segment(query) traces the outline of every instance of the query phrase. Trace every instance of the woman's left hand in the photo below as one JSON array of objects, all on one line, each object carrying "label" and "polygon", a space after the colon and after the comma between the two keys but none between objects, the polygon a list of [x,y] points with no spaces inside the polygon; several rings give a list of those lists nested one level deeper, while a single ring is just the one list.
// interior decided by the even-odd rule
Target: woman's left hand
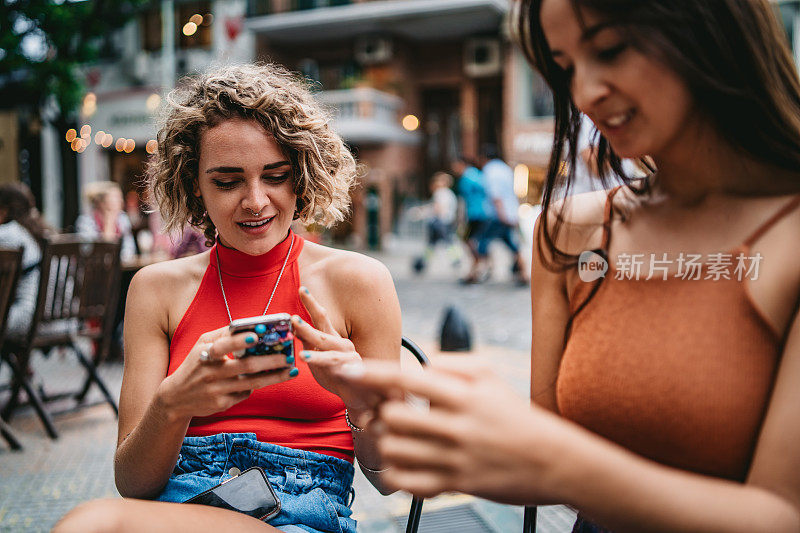
[{"label": "woman's left hand", "polygon": [[354,344],[348,339],[340,336],[333,326],[326,311],[304,286],[299,289],[300,297],[317,329],[296,315],[292,317],[294,335],[302,341],[304,349],[300,356],[306,361],[315,379],[322,387],[341,398],[348,409],[354,413],[364,411],[369,407],[364,400],[364,395],[357,392],[357,388],[350,386],[343,380],[339,370],[346,365],[360,365],[362,361],[361,357],[355,350]]},{"label": "woman's left hand", "polygon": [[393,400],[382,403],[376,423],[381,429],[378,444],[383,466],[389,468],[382,476],[382,480],[389,488],[406,490],[420,497],[431,497],[443,492],[458,491],[514,505],[531,504],[558,498],[550,481],[553,452],[558,453],[560,439],[570,438],[569,425],[553,414],[530,404],[529,400],[515,393],[484,364],[471,363],[459,357],[460,361],[438,361],[422,374],[402,374],[397,366],[370,362],[345,374],[345,378],[356,386],[386,397],[397,397],[409,393],[428,400],[431,404],[428,412],[404,401]]}]

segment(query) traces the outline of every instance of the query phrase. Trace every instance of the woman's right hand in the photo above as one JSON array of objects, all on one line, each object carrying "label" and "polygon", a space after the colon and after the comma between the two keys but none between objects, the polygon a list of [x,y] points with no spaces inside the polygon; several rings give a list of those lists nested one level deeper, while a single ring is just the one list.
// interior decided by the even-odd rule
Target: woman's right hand
[{"label": "woman's right hand", "polygon": [[[228,354],[242,354],[245,349],[257,341],[256,335],[250,331],[231,336],[227,326],[202,335],[177,370],[162,381],[155,397],[170,417],[187,420],[197,416],[207,416],[225,410],[249,397],[254,390],[291,379],[290,372],[292,368],[284,355],[262,355],[240,358]],[[201,355],[205,350],[208,354],[208,360],[203,362]]]}]

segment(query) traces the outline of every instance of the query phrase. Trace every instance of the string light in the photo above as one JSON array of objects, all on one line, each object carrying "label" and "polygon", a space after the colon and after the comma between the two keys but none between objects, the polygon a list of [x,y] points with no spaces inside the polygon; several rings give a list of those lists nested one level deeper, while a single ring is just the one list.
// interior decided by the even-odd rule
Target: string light
[{"label": "string light", "polygon": [[402,127],[408,131],[415,131],[419,126],[419,119],[414,115],[409,114],[402,118]]}]

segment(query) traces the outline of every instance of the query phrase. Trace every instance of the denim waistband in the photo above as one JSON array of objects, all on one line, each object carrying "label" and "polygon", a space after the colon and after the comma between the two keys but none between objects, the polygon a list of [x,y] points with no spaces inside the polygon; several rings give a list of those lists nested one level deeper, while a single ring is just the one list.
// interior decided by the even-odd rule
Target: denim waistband
[{"label": "denim waistband", "polygon": [[180,461],[194,462],[199,460],[211,475],[227,473],[233,467],[243,470],[252,466],[260,466],[269,475],[287,478],[287,487],[294,485],[293,481],[297,481],[298,490],[302,490],[304,476],[314,479],[314,484],[345,501],[349,498],[354,472],[353,465],[343,459],[318,453],[290,448],[270,443],[258,441],[254,433],[222,433],[214,435],[197,437],[184,437]]}]

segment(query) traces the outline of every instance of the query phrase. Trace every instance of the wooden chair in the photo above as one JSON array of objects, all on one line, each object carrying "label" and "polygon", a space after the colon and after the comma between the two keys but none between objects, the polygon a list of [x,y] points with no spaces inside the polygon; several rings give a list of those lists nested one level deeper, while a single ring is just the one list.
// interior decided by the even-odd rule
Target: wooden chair
[{"label": "wooden chair", "polygon": [[[29,400],[45,427],[49,436],[54,439],[58,436],[50,414],[44,406],[47,401],[64,397],[64,394],[50,397],[36,390],[31,380],[30,357],[33,350],[48,351],[56,347],[70,348],[88,374],[77,393],[66,393],[75,398],[79,407],[92,384],[96,384],[117,416],[118,408],[106,385],[97,373],[96,365],[106,357],[110,347],[115,310],[119,296],[120,262],[120,243],[88,240],[74,235],[60,235],[48,241],[43,248],[37,305],[28,335],[21,342],[8,344],[4,349],[4,356],[10,363],[14,372],[14,381],[11,398],[0,414],[7,421],[18,405],[20,391],[24,390]],[[77,342],[79,338],[91,339],[95,344],[95,352],[92,357],[86,355]]]},{"label": "wooden chair", "polygon": [[[9,311],[15,299],[17,286],[22,264],[23,248],[14,250],[6,249],[0,249],[0,347],[3,346]],[[13,450],[20,450],[23,448],[11,429],[1,417],[0,419],[0,434]]]}]

